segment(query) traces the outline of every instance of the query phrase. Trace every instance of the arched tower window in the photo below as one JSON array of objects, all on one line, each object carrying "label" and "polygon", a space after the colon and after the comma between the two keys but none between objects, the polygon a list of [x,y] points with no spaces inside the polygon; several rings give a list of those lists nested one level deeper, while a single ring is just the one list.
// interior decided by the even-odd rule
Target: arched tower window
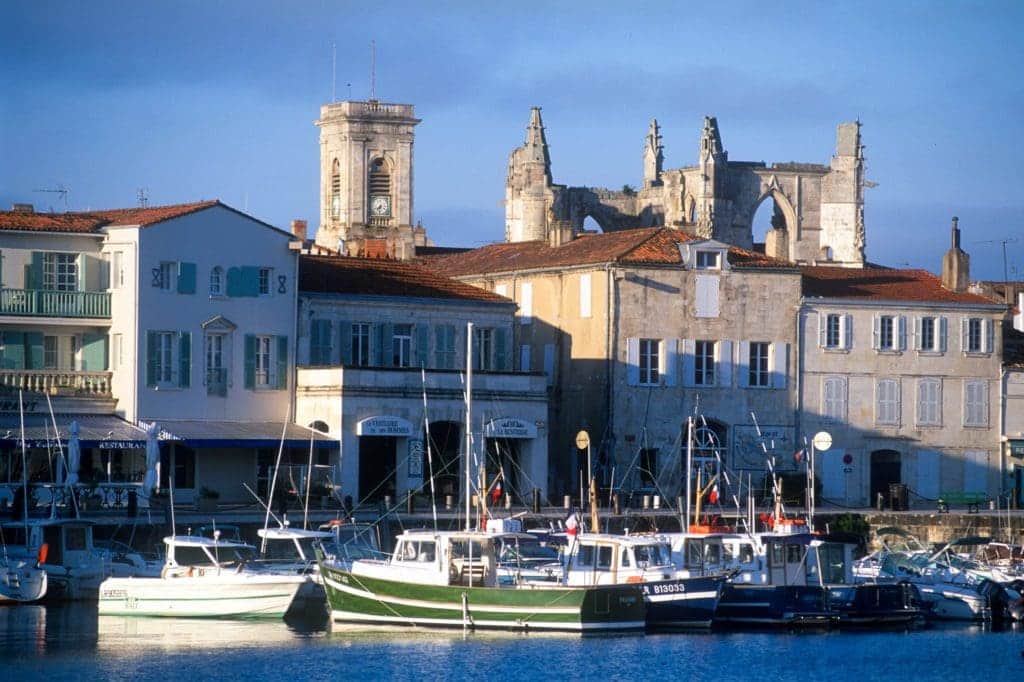
[{"label": "arched tower window", "polygon": [[392,215],[390,173],[388,163],[382,158],[376,158],[370,163],[368,181],[370,209],[372,217],[380,219],[387,218]]},{"label": "arched tower window", "polygon": [[340,163],[336,158],[332,163],[331,184],[330,207],[330,214],[332,219],[339,219],[341,212],[341,182]]}]

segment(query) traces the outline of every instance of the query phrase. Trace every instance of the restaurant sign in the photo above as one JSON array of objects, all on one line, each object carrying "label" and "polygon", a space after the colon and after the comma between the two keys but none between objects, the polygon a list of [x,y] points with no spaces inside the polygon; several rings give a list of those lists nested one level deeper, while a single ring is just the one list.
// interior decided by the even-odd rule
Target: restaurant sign
[{"label": "restaurant sign", "polygon": [[485,424],[485,437],[492,438],[531,439],[537,437],[537,427],[533,423],[517,418],[497,418]]},{"label": "restaurant sign", "polygon": [[378,436],[409,437],[413,436],[413,426],[411,422],[402,418],[393,416],[378,416],[362,420],[357,423],[356,432],[357,436]]}]

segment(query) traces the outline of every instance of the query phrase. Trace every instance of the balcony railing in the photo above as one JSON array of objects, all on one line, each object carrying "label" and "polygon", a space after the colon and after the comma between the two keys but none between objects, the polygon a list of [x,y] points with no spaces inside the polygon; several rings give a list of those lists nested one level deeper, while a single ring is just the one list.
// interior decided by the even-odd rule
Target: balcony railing
[{"label": "balcony railing", "polygon": [[3,288],[0,292],[0,315],[93,318],[110,318],[110,294],[106,292],[66,291]]},{"label": "balcony railing", "polygon": [[53,395],[110,397],[112,372],[96,372],[61,370],[24,370],[0,369],[0,391],[7,392],[20,390],[31,393],[44,393]]}]

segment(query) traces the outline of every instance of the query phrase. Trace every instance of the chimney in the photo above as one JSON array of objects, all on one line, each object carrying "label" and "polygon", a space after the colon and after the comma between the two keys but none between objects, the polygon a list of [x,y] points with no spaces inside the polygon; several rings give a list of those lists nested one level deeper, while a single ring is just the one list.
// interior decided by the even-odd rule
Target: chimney
[{"label": "chimney", "polygon": [[943,257],[942,268],[942,284],[945,289],[956,292],[966,292],[969,282],[969,257],[960,247],[960,231],[958,225],[958,219],[955,215],[952,219],[951,234],[951,247]]},{"label": "chimney", "polygon": [[291,221],[291,233],[297,238],[303,241],[307,240],[307,221],[295,219]]},{"label": "chimney", "polygon": [[33,204],[29,203],[13,203],[11,208],[12,212],[18,213],[33,214],[34,212],[34,208]]}]

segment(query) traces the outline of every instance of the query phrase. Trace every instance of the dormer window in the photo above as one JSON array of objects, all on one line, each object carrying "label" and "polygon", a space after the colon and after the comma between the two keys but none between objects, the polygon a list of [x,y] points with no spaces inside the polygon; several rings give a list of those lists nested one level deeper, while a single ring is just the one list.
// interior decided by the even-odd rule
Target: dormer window
[{"label": "dormer window", "polygon": [[695,263],[696,269],[707,270],[717,270],[721,269],[721,253],[717,251],[699,250],[696,253],[696,261]]}]

